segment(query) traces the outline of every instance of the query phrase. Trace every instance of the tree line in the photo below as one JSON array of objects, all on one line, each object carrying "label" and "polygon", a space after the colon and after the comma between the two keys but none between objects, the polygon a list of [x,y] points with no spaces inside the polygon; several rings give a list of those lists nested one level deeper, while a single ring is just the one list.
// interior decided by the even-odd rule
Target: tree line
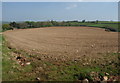
[{"label": "tree line", "polygon": [[15,22],[11,22],[8,24],[3,24],[2,27],[3,31],[17,29],[21,29],[34,28],[46,27],[57,26],[85,26],[87,25],[83,23],[98,23],[98,20],[94,21],[86,21],[84,20],[80,21],[74,20],[76,21],[60,21],[62,22],[58,21],[56,21],[50,20],[52,21],[48,21],[36,22],[32,21],[18,22],[20,23]]}]

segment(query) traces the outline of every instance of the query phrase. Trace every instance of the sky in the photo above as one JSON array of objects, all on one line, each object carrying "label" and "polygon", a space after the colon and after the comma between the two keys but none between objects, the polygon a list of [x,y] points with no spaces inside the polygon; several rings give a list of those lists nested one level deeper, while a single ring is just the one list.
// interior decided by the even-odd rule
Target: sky
[{"label": "sky", "polygon": [[120,1],[120,0],[0,0],[3,2],[116,2]]},{"label": "sky", "polygon": [[118,20],[118,3],[116,2],[3,2],[2,5],[2,20],[5,21],[28,21],[26,20],[33,21],[42,21],[55,20],[59,21],[68,20],[84,20],[82,19],[89,20],[95,20],[108,21],[112,20],[114,21]]}]

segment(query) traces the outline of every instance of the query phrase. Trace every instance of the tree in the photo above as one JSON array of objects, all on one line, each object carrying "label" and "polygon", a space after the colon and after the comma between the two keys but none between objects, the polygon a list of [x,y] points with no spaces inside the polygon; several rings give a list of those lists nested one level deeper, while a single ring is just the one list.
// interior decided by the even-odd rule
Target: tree
[{"label": "tree", "polygon": [[82,23],[85,23],[85,20],[82,20]]},{"label": "tree", "polygon": [[18,26],[19,25],[15,22],[10,22],[10,24],[9,25],[14,28],[17,28]]},{"label": "tree", "polygon": [[17,28],[19,29],[23,29],[28,27],[28,24],[26,23],[19,23]]},{"label": "tree", "polygon": [[35,22],[33,21],[28,21],[24,22],[27,23],[29,28],[32,28]]},{"label": "tree", "polygon": [[12,29],[12,27],[8,24],[3,24],[2,27],[3,31]]},{"label": "tree", "polygon": [[34,28],[39,28],[41,24],[39,23],[41,22],[35,22],[33,25]]},{"label": "tree", "polygon": [[58,26],[58,22],[51,20],[52,25],[54,26]]},{"label": "tree", "polygon": [[96,20],[96,24],[97,23],[100,21]]}]

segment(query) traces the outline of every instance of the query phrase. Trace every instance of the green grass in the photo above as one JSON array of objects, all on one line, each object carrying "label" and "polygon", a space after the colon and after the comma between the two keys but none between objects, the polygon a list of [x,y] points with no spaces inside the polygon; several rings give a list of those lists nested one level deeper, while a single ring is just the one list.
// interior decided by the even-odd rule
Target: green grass
[{"label": "green grass", "polygon": [[0,82],[2,77],[2,71],[1,73],[2,69],[2,53],[1,55],[2,51],[2,35],[0,35]]},{"label": "green grass", "polygon": [[118,24],[92,24],[94,25],[89,25],[87,26],[95,27],[106,28],[104,27],[112,28],[116,29],[118,32]]},{"label": "green grass", "polygon": [[97,23],[91,23],[87,22],[83,23],[82,22],[78,23],[72,22],[74,23],[70,23],[74,25],[72,26],[76,25],[74,26],[80,26],[78,25],[85,26],[93,27],[104,28],[112,28],[116,30],[116,32],[120,32],[120,28],[118,23],[120,23],[120,22],[116,22],[108,21],[100,21]]},{"label": "green grass", "polygon": [[[113,63],[114,65],[111,65],[105,64],[105,66],[100,65],[93,63],[92,63],[93,65],[92,66],[88,65],[83,66],[79,61],[78,63],[72,62],[68,62],[64,64],[70,64],[66,66],[64,65],[59,66],[48,64],[49,69],[50,69],[48,73],[47,72],[48,76],[48,79],[55,80],[60,80],[64,81],[71,80],[71,81],[76,80],[81,78],[81,75],[84,75],[84,79],[87,78],[90,80],[94,79],[89,75],[91,72],[99,72],[99,74],[103,74],[105,72],[109,73],[111,75],[115,75],[115,76],[119,75],[119,71],[118,68],[120,67],[115,67],[115,63],[117,62],[114,62]],[[110,54],[107,56],[114,56],[114,54]]]},{"label": "green grass", "polygon": [[120,22],[114,21],[100,21],[97,23],[112,23],[110,24],[115,23],[120,23]]},{"label": "green grass", "polygon": [[[19,65],[15,59],[15,57],[13,55],[14,52],[12,48],[12,50],[8,48],[4,39],[3,39],[2,54],[3,57],[2,62],[2,80],[5,81],[15,81],[19,80],[24,81],[24,80],[27,81],[28,79],[28,81],[31,79],[28,75],[27,77],[28,73],[30,73],[32,70],[32,66],[30,65],[23,67]],[[24,56],[28,56],[26,55],[24,54]]]},{"label": "green grass", "polygon": [[87,26],[92,27],[105,28],[112,28],[116,30],[117,32],[120,31],[120,26],[119,28],[118,24],[114,24],[112,23],[108,24],[104,24],[103,22],[103,24],[97,23],[81,23],[79,24]]}]

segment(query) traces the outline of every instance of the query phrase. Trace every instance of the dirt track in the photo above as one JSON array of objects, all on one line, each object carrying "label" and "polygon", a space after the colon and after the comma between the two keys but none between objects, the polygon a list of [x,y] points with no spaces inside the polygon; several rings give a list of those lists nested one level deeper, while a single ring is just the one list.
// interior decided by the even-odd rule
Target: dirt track
[{"label": "dirt track", "polygon": [[10,44],[11,46],[15,48],[24,50],[30,53],[45,55],[49,58],[52,57],[58,57],[62,59],[68,58],[66,59],[72,59],[79,58],[84,55],[89,56],[96,56],[101,53],[117,52],[118,46],[118,33],[116,32],[108,32],[104,31],[104,29],[88,27],[48,27],[44,28],[28,29],[19,30],[7,31],[2,34],[4,34],[6,39]]}]

